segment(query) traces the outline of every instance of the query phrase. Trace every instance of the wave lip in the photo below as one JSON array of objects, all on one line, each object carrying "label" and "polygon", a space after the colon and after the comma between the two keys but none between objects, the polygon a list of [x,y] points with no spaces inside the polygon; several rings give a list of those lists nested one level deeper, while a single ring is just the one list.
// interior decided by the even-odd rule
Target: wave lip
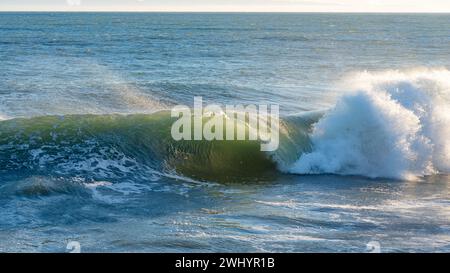
[{"label": "wave lip", "polygon": [[417,69],[406,71],[386,71],[373,73],[365,72],[353,74],[344,84],[351,91],[344,94],[337,103],[314,127],[311,137],[313,148],[311,152],[303,154],[289,169],[290,173],[310,174],[330,173],[348,175],[360,175],[375,178],[381,177],[408,180],[413,180],[440,172],[449,172],[450,166],[450,71],[443,69]]}]

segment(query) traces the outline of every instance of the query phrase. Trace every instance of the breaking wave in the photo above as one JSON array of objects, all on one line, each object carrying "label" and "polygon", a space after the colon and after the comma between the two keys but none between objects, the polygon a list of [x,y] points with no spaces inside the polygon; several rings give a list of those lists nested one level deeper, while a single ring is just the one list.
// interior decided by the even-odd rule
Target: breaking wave
[{"label": "breaking wave", "polygon": [[341,86],[343,90],[350,90],[341,96],[333,108],[325,112],[308,112],[285,117],[281,120],[280,133],[280,145],[277,151],[268,153],[260,151],[260,142],[253,141],[174,141],[169,133],[174,120],[168,111],[145,114],[120,115],[116,114],[90,115],[43,116],[31,118],[19,118],[0,121],[0,172],[18,171],[31,173],[35,175],[51,174],[89,177],[94,180],[130,178],[134,180],[154,180],[161,176],[180,176],[200,181],[229,182],[261,181],[281,172],[300,174],[322,174],[359,175],[375,178],[381,177],[408,180],[415,180],[421,177],[450,171],[450,71],[443,69],[423,69],[406,71],[363,72],[352,74]]}]

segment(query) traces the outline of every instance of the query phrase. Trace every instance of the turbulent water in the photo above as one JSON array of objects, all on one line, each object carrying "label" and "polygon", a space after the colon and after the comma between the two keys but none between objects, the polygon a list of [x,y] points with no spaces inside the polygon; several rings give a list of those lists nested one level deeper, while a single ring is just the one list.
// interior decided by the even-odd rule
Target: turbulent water
[{"label": "turbulent water", "polygon": [[[69,241],[79,241],[82,251],[209,252],[266,251],[289,252],[363,252],[379,244],[381,251],[450,251],[450,50],[449,15],[317,14],[294,14],[84,13],[0,13],[0,251],[64,252]],[[203,96],[206,103],[229,104],[279,104],[281,113],[279,150],[261,153],[258,141],[174,141],[170,134],[173,119],[169,110],[176,104],[192,105],[194,96]]]}]

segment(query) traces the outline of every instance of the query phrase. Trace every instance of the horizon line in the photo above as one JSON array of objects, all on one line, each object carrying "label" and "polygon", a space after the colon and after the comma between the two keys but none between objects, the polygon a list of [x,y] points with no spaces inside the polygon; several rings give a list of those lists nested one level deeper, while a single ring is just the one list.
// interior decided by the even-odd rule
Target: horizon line
[{"label": "horizon line", "polygon": [[273,11],[264,11],[232,10],[216,10],[218,11],[213,10],[209,11],[205,10],[116,10],[118,11],[110,10],[1,10],[0,8],[0,12],[24,12],[37,13],[41,12],[76,13],[90,13],[94,12],[109,13],[314,13],[318,14],[323,13],[339,13],[372,14],[450,14],[450,11],[338,11]]}]

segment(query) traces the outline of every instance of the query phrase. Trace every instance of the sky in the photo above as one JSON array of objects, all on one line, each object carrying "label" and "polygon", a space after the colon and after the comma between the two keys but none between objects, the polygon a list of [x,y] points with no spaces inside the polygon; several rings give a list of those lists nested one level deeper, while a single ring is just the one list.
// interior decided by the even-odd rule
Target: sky
[{"label": "sky", "polygon": [[0,11],[220,11],[271,12],[450,12],[450,0],[0,0]]}]

